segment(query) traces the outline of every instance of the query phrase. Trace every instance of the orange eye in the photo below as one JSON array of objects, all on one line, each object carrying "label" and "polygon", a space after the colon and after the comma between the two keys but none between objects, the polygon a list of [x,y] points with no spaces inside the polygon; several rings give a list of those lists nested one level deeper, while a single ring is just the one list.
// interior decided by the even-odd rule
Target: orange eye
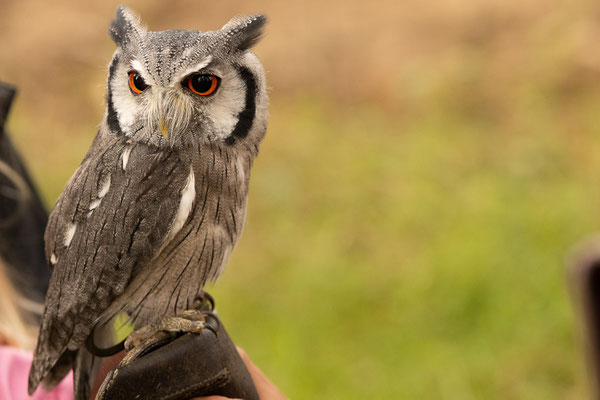
[{"label": "orange eye", "polygon": [[129,86],[131,90],[134,94],[139,94],[143,92],[148,86],[145,82],[144,80],[139,73],[135,71],[131,71],[130,73],[129,71]]},{"label": "orange eye", "polygon": [[194,74],[184,80],[183,84],[189,88],[192,92],[198,95],[205,96],[211,95],[216,91],[218,87],[221,79],[214,75],[206,74]]}]

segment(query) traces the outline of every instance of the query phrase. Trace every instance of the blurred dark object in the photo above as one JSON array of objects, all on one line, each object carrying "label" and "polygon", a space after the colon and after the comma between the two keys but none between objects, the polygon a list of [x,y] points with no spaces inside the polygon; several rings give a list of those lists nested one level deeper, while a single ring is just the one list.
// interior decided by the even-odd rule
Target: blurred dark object
[{"label": "blurred dark object", "polygon": [[[14,286],[26,300],[31,300],[33,304],[37,303],[43,304],[50,277],[50,271],[45,260],[44,251],[44,232],[48,216],[37,192],[21,158],[11,141],[5,129],[5,124],[16,90],[8,85],[0,83],[0,255],[4,262],[7,274],[11,279]],[[29,322],[39,323],[40,311],[31,307],[25,311],[25,315]]]},{"label": "blurred dark object", "polygon": [[600,399],[600,234],[583,242],[574,251],[569,267],[570,288],[576,304],[584,339],[586,356],[592,388],[593,398]]},{"label": "blurred dark object", "polygon": [[232,398],[242,398],[246,400],[260,400],[251,377],[229,336],[217,316],[211,312],[205,314],[207,328],[202,334],[186,333],[157,341],[145,342],[133,348],[123,359],[117,368],[108,373],[97,395],[96,400],[122,400],[138,398],[149,400],[185,400],[198,396],[219,395]]}]

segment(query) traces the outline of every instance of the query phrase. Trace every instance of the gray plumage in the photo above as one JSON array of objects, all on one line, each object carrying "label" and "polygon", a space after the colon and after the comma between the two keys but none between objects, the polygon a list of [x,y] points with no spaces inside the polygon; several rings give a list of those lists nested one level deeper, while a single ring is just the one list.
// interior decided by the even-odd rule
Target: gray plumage
[{"label": "gray plumage", "polygon": [[[42,382],[47,389],[53,388],[73,367],[77,399],[89,397],[90,382],[99,363],[83,346],[94,325],[102,326],[122,311],[126,312],[135,326],[139,327],[189,308],[205,283],[218,277],[241,233],[244,222],[250,169],[266,130],[268,104],[264,72],[256,56],[249,50],[259,39],[265,19],[262,15],[233,19],[220,30],[207,32],[177,30],[157,32],[148,32],[130,10],[120,6],[109,31],[117,46],[109,70],[106,113],[90,149],[56,203],[46,230],[46,257],[53,271],[29,380],[30,394]],[[188,79],[199,74],[218,77],[219,86],[213,94],[200,96],[187,87]],[[137,94],[131,86],[130,73],[135,73],[147,87]]]}]

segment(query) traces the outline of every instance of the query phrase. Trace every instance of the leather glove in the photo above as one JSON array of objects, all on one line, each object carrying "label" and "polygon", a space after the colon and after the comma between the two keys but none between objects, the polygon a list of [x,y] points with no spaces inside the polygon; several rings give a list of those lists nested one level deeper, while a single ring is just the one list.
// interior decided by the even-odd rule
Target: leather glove
[{"label": "leather glove", "polygon": [[96,396],[96,400],[127,400],[134,399],[157,400],[181,400],[199,396],[218,395],[249,400],[260,400],[250,375],[225,329],[216,315],[211,312],[205,312],[205,329],[201,334],[187,333],[160,339],[156,341],[146,341],[131,349],[116,368],[108,373]]}]

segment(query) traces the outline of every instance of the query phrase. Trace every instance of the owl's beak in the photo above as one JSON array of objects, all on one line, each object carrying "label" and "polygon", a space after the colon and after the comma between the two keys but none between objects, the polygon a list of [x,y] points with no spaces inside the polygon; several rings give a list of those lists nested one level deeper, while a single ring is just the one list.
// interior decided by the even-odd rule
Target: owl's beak
[{"label": "owl's beak", "polygon": [[170,142],[177,140],[177,136],[185,130],[193,110],[193,104],[176,90],[165,89],[157,91],[156,96],[151,103],[151,107],[149,110],[149,116],[152,122],[153,129],[157,134],[160,133],[165,141]]},{"label": "owl's beak", "polygon": [[168,139],[168,135],[167,124],[165,123],[165,119],[163,115],[161,115],[159,119],[159,128],[160,126],[161,133],[165,139]]}]

